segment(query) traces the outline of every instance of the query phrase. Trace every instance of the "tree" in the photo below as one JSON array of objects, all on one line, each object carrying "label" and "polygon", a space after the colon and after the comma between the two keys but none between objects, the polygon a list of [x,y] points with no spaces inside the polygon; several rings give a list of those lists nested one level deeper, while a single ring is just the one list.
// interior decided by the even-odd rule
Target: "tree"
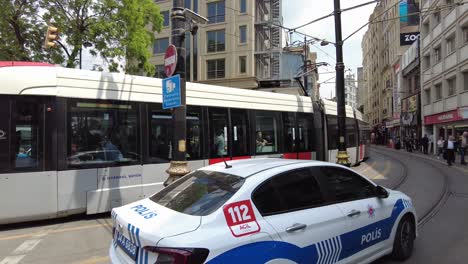
[{"label": "tree", "polygon": [[[32,0],[0,0],[0,60],[42,61],[47,60],[47,58],[59,54],[56,52],[48,53],[44,52],[42,48],[46,26],[44,22],[39,17],[39,5],[38,1]],[[55,59],[59,61],[59,56]]]},{"label": "tree", "polygon": [[75,68],[79,61],[80,53],[84,45],[90,46],[90,54],[102,56],[109,65],[110,71],[118,71],[120,61],[125,57],[128,67],[123,69],[131,73],[144,72],[149,75],[154,74],[154,66],[150,65],[148,61],[151,55],[149,48],[153,42],[153,36],[156,31],[160,31],[162,27],[162,17],[156,4],[150,0],[46,0],[42,0],[40,6],[45,11],[43,16],[45,20],[59,28],[60,34],[65,43],[64,47],[67,51],[65,62],[67,67]]}]

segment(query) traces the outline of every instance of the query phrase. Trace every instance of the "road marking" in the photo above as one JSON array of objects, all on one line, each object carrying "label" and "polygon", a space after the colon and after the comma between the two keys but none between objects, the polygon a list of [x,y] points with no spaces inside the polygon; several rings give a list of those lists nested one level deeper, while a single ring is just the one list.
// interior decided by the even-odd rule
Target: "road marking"
[{"label": "road marking", "polygon": [[105,257],[93,257],[89,259],[78,262],[75,263],[77,264],[89,264],[104,263],[104,262],[108,263],[110,259],[108,256],[103,256]]},{"label": "road marking", "polygon": [[390,163],[388,160],[386,161],[385,162],[384,170],[380,173],[372,178],[371,178],[372,180],[379,179],[386,179],[386,177],[385,177],[388,173],[390,171],[390,167],[391,167]]},{"label": "road marking", "polygon": [[[98,224],[83,226],[66,228],[54,230],[50,232],[47,232],[47,234],[53,234],[66,232],[75,231],[93,228],[100,227],[111,227],[112,225],[107,223],[105,224]],[[40,231],[32,234],[27,234],[10,236],[0,237],[0,241],[12,240],[16,239],[25,238],[35,237],[44,233],[44,231]]]},{"label": "road marking", "polygon": [[17,255],[24,254],[30,251],[36,247],[41,241],[43,239],[30,239],[32,240],[27,240],[25,241],[19,246],[14,250],[12,254]]},{"label": "road marking", "polygon": [[16,264],[20,262],[26,255],[21,255],[17,256],[10,256],[3,259],[0,263],[1,264]]}]

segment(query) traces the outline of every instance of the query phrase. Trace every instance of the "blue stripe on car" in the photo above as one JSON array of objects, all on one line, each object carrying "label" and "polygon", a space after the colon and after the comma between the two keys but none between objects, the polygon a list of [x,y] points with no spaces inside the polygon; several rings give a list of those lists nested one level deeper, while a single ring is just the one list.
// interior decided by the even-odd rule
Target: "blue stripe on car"
[{"label": "blue stripe on car", "polygon": [[[406,201],[399,199],[395,204],[390,217],[347,233],[342,234],[335,238],[339,246],[329,244],[329,239],[301,248],[295,245],[285,242],[279,241],[264,241],[247,244],[227,251],[217,256],[208,262],[209,264],[222,263],[224,264],[245,262],[246,263],[264,263],[276,259],[287,259],[299,263],[317,263],[322,264],[327,263],[334,263],[351,256],[358,252],[389,238],[398,217],[406,208]],[[379,229],[380,236],[372,239],[366,243],[362,243],[362,236]],[[262,251],[262,255],[257,253]]]}]

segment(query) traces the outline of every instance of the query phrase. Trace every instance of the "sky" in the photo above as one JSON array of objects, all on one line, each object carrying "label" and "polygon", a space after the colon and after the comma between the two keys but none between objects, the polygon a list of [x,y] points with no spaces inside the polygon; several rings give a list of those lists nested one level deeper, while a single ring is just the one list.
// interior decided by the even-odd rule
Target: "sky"
[{"label": "sky", "polygon": [[[315,19],[332,13],[334,8],[332,0],[283,0],[283,25],[289,28],[296,27]],[[326,62],[331,65],[319,67],[319,82],[323,82],[331,78],[330,83],[325,83],[321,84],[320,93],[322,98],[330,98],[335,96],[335,77],[336,50],[334,45],[322,46],[318,43],[310,46],[312,52],[317,52],[317,62]],[[357,79],[357,67],[362,66],[362,56],[361,43],[363,36],[367,29],[367,25],[345,42],[343,51],[345,70],[350,69]],[[342,33],[343,39],[367,23],[370,16],[376,4],[369,4],[369,5],[342,13]],[[297,30],[299,31],[318,38],[328,40],[335,42],[334,21],[333,15],[323,20]],[[341,9],[343,9],[371,1],[367,0],[341,0]],[[295,34],[292,40],[303,40],[303,36],[299,36]],[[283,38],[287,38],[285,32],[284,34]]]}]

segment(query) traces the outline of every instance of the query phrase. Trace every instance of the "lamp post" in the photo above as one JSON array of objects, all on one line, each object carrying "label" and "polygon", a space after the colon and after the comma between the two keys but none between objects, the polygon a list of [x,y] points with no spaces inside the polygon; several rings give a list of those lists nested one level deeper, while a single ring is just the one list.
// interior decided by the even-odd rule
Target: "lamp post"
[{"label": "lamp post", "polygon": [[[168,185],[190,172],[187,167],[186,150],[186,72],[185,61],[186,57],[185,42],[185,35],[186,31],[190,31],[192,35],[195,35],[198,29],[198,24],[205,24],[209,21],[206,18],[199,15],[191,10],[184,8],[184,0],[173,0],[173,7],[171,13],[171,25],[172,29],[171,34],[171,42],[176,47],[177,53],[177,62],[174,74],[180,74],[180,83],[181,105],[173,109],[172,114],[172,126],[173,130],[172,151],[172,159],[170,163],[170,166],[166,171],[169,175],[168,179],[164,182],[164,186]],[[187,25],[189,26],[187,30]]]},{"label": "lamp post", "polygon": [[336,86],[337,108],[338,134],[338,146],[337,163],[344,165],[349,165],[349,156],[346,149],[346,120],[346,116],[344,86],[344,69],[345,67],[343,61],[343,46],[341,26],[341,17],[340,0],[334,0],[334,8],[335,30],[336,64]]},{"label": "lamp post", "polygon": [[187,167],[186,152],[186,96],[185,61],[186,57],[185,42],[185,26],[186,20],[184,14],[184,0],[173,0],[173,7],[171,13],[171,27],[172,25],[171,40],[172,44],[177,48],[177,63],[175,73],[180,75],[181,106],[177,107],[172,110],[172,126],[173,130],[172,151],[172,159],[170,163],[170,167],[166,171],[169,175],[168,179],[164,182],[165,187],[170,184],[190,172]]}]

